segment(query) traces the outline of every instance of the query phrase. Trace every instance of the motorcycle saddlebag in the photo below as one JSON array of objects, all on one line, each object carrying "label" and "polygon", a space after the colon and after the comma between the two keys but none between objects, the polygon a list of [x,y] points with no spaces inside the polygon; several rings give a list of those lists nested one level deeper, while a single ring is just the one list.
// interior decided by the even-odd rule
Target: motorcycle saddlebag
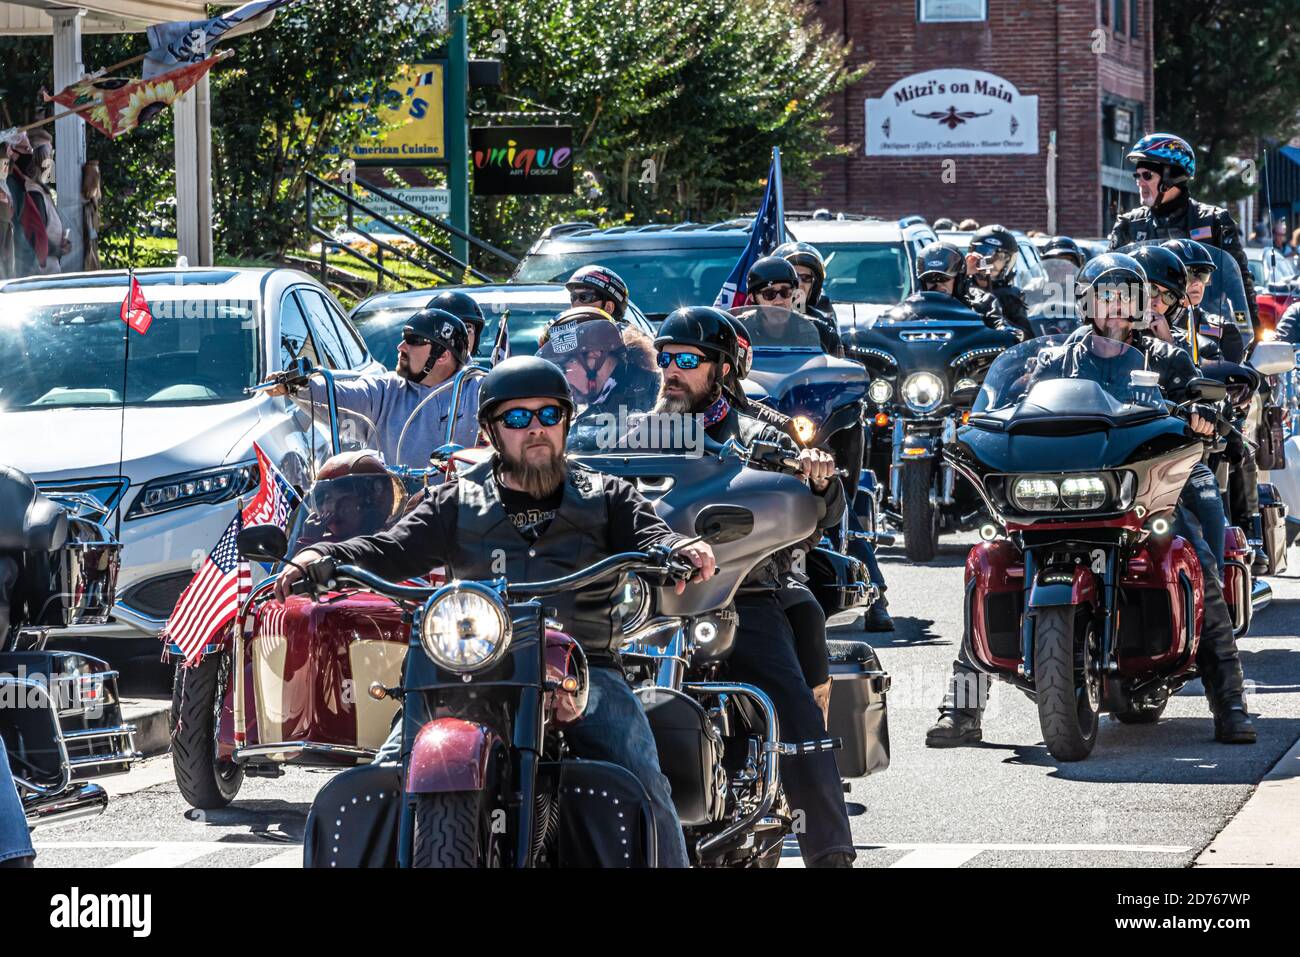
[{"label": "motorcycle saddlebag", "polygon": [[854,557],[822,548],[814,548],[807,553],[807,573],[810,588],[828,620],[837,614],[866,604],[869,586],[869,579],[865,564]]},{"label": "motorcycle saddlebag", "polygon": [[832,690],[829,709],[828,734],[843,739],[843,748],[835,752],[840,775],[846,778],[861,777],[888,768],[890,759],[887,704],[890,676],[884,670],[874,649],[866,643],[828,640]]},{"label": "motorcycle saddlebag", "polygon": [[702,706],[687,694],[671,688],[649,687],[636,690],[646,714],[656,742],[661,769],[670,782],[674,803],[683,824],[689,826],[703,825],[720,819],[724,812],[725,788],[715,781],[715,772],[721,767],[724,745],[719,731]]},{"label": "motorcycle saddlebag", "polygon": [[1284,573],[1287,567],[1287,548],[1286,507],[1279,497],[1276,486],[1262,482],[1259,486],[1259,500],[1264,547],[1268,563],[1268,575],[1278,575]]},{"label": "motorcycle saddlebag", "polygon": [[[644,788],[633,774],[623,767],[607,762],[565,758],[560,764],[557,864],[564,868],[605,868],[654,867],[657,862],[654,814]],[[539,776],[554,772],[554,764],[539,767]]]},{"label": "motorcycle saddlebag", "polygon": [[304,868],[395,868],[402,801],[401,767],[397,762],[356,767],[335,774],[318,793],[310,808],[304,836]]}]

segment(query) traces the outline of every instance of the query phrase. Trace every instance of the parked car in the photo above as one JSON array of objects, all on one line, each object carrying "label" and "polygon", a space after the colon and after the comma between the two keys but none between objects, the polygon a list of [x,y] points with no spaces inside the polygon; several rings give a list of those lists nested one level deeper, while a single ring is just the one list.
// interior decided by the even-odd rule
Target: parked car
[{"label": "parked car", "polygon": [[1273,329],[1287,308],[1300,297],[1300,289],[1297,282],[1299,274],[1294,263],[1270,247],[1246,246],[1245,251],[1256,295],[1256,303],[1262,329]]},{"label": "parked car", "polygon": [[305,488],[312,462],[328,456],[328,436],[289,400],[244,391],[304,354],[316,365],[362,373],[382,371],[329,292],[307,274],[287,269],[148,269],[135,272],[154,315],[147,333],[128,332],[118,313],[129,288],[127,272],[112,271],[10,280],[0,286],[0,439],[6,464],[23,470],[47,493],[75,494],[86,517],[103,517],[125,547],[111,622],[82,628],[86,636],[154,640],[202,558],[215,544],[238,508],[237,497],[256,488],[258,475],[253,443],[258,443],[291,483]]},{"label": "parked car", "polygon": [[[497,335],[500,319],[508,314],[511,353],[515,355],[536,353],[540,334],[548,323],[570,306],[570,296],[561,283],[493,283],[398,291],[376,294],[358,304],[349,317],[360,333],[372,355],[390,369],[394,367],[402,329],[409,317],[424,306],[434,296],[445,291],[461,291],[473,297],[485,314],[486,324],[475,352],[475,359],[488,360]],[[629,302],[626,319],[652,337],[654,327],[634,302]]]}]

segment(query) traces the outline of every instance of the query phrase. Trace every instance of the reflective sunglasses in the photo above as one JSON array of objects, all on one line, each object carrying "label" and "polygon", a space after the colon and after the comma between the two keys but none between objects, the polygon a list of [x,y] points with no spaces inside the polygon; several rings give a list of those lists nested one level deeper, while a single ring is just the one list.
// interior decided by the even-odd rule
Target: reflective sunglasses
[{"label": "reflective sunglasses", "polygon": [[1178,303],[1179,298],[1176,294],[1169,290],[1154,286],[1148,286],[1148,292],[1150,296],[1157,298],[1167,306],[1172,307]]},{"label": "reflective sunglasses", "polygon": [[1158,174],[1151,171],[1143,169],[1144,170],[1137,170],[1133,175],[1134,179],[1138,181],[1146,182],[1154,180],[1158,178]]},{"label": "reflective sunglasses", "polygon": [[782,286],[767,286],[757,292],[758,297],[764,301],[770,302],[782,299],[790,299],[793,295],[793,289],[787,285]]},{"label": "reflective sunglasses", "polygon": [[571,292],[571,304],[576,305],[593,305],[605,301],[604,297],[599,293],[593,290],[587,289],[581,289]]},{"label": "reflective sunglasses", "polygon": [[1190,279],[1204,283],[1208,283],[1213,275],[1214,270],[1207,267],[1199,267],[1197,268],[1188,268],[1188,274]]},{"label": "reflective sunglasses", "polygon": [[563,421],[565,414],[564,409],[558,405],[548,405],[536,410],[521,408],[514,408],[496,417],[495,421],[512,430],[521,430],[529,428],[535,417],[540,424],[545,427],[554,427]]},{"label": "reflective sunglasses", "polygon": [[657,359],[658,365],[661,369],[667,369],[675,362],[678,369],[685,371],[693,370],[709,360],[702,356],[692,353],[674,353],[660,352]]}]

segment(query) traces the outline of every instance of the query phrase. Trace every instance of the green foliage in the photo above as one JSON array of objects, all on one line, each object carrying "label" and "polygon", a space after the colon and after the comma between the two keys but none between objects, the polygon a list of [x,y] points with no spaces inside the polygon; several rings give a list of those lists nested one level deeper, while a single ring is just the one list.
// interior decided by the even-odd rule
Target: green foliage
[{"label": "green foliage", "polygon": [[1159,128],[1183,135],[1197,150],[1198,169],[1193,191],[1199,198],[1221,202],[1238,199],[1255,191],[1259,187],[1241,176],[1230,156],[1256,157],[1258,139],[1287,140],[1298,131],[1297,105],[1300,101],[1300,0],[1260,0],[1247,4],[1226,0],[1166,0],[1155,7],[1155,112]]},{"label": "green foliage", "polygon": [[[474,105],[479,111],[520,111],[522,100],[572,114],[559,120],[574,123],[576,194],[553,197],[494,197],[475,201],[475,231],[499,245],[522,249],[546,226],[563,219],[587,219],[603,224],[721,218],[751,205],[768,170],[771,147],[781,147],[786,181],[813,182],[816,161],[842,152],[827,134],[827,100],[864,73],[846,69],[848,47],[829,35],[804,4],[773,4],[760,0],[476,0],[469,6],[471,55],[503,59],[502,88],[484,93]],[[654,183],[640,182],[652,169]]]}]

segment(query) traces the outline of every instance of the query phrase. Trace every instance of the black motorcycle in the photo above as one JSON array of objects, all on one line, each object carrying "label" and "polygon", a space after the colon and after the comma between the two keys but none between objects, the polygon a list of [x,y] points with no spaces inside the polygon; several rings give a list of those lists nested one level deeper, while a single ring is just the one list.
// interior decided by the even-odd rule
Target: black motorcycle
[{"label": "black motorcycle", "polygon": [[987,370],[996,358],[1019,341],[1015,333],[990,329],[975,312],[953,297],[937,292],[922,292],[885,314],[870,328],[854,330],[845,341],[846,353],[864,364],[873,377],[867,392],[871,404],[869,464],[889,493],[884,517],[903,530],[906,556],[915,563],[933,560],[941,532],[975,528],[983,511],[977,494],[941,456],[966,418]]},{"label": "black motorcycle", "polygon": [[66,627],[107,623],[113,607],[121,547],[101,524],[71,513],[97,503],[76,499],[55,501],[43,495],[25,473],[0,465],[0,731],[28,825],[32,828],[100,814],[108,804],[107,792],[86,778],[124,772],[139,755],[134,746],[134,727],[123,723],[116,674],[106,662],[88,655],[47,649],[47,643]]}]

